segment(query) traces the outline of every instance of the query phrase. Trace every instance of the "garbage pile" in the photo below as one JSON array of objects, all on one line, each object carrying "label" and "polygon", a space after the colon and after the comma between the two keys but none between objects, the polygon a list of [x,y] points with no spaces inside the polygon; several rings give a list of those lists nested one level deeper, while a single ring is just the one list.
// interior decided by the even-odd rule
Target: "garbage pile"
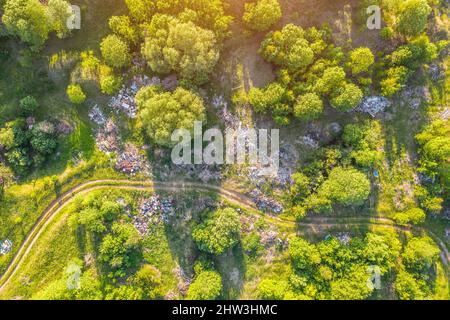
[{"label": "garbage pile", "polygon": [[134,175],[137,173],[150,174],[150,167],[144,155],[140,154],[139,150],[135,146],[131,144],[127,144],[122,152],[118,155],[116,165],[116,170],[117,170],[130,175]]},{"label": "garbage pile", "polygon": [[141,235],[148,235],[152,226],[157,225],[163,222],[168,223],[170,217],[174,215],[175,211],[173,207],[173,199],[170,197],[164,198],[158,195],[154,195],[148,199],[143,200],[139,206],[139,210],[137,215],[130,215],[133,221],[133,224],[137,230]]},{"label": "garbage pile", "polygon": [[242,127],[242,123],[237,115],[231,113],[228,109],[228,103],[227,103],[222,95],[218,96],[214,96],[212,99],[211,103],[216,109],[220,109],[218,112],[218,116],[227,129],[233,129],[235,130]]},{"label": "garbage pile", "polygon": [[443,120],[448,120],[450,117],[450,108],[446,107],[448,108],[443,109],[445,110],[441,112],[439,117]]},{"label": "garbage pile", "polygon": [[91,110],[88,115],[91,121],[92,121],[98,125],[102,125],[106,123],[107,120],[101,109],[97,106],[99,105],[95,105]]},{"label": "garbage pile", "polygon": [[367,113],[371,115],[372,117],[376,117],[377,114],[384,111],[384,110],[392,105],[392,102],[386,98],[381,96],[369,96],[364,98],[360,104],[355,110],[355,111]]},{"label": "garbage pile", "polygon": [[135,102],[135,97],[138,91],[143,87],[153,85],[161,85],[165,89],[171,91],[175,90],[178,85],[178,81],[176,75],[170,75],[162,80],[155,76],[151,78],[145,75],[135,75],[132,79],[127,85],[123,85],[119,92],[116,96],[112,97],[108,105],[111,108],[118,112],[120,111],[124,113],[130,118],[136,118],[137,114],[137,106]]},{"label": "garbage pile", "polygon": [[176,175],[184,175],[192,179],[200,179],[203,183],[207,183],[213,181],[218,181],[222,179],[222,173],[219,166],[211,166],[206,164],[202,164],[196,165],[192,164],[188,165],[183,164],[181,165],[172,165],[170,169],[170,173]]},{"label": "garbage pile", "polygon": [[0,241],[0,255],[5,255],[12,251],[12,245],[13,245],[11,240],[7,239],[3,241]]},{"label": "garbage pile", "polygon": [[112,119],[108,119],[103,127],[97,130],[96,139],[96,143],[99,150],[107,154],[119,151],[121,144],[117,126],[115,124]]},{"label": "garbage pile", "polygon": [[137,107],[134,100],[135,96],[139,89],[145,86],[154,84],[160,79],[155,77],[155,82],[147,76],[143,75],[144,76],[134,76],[129,86],[123,85],[119,92],[116,96],[112,97],[108,105],[117,112],[120,111],[124,112],[129,118],[136,118],[137,114]]},{"label": "garbage pile", "polygon": [[344,245],[348,245],[350,243],[351,237],[350,233],[346,232],[339,232],[338,234],[337,232],[336,238]]},{"label": "garbage pile", "polygon": [[302,136],[296,140],[296,143],[306,146],[312,149],[316,149],[319,148],[319,142],[310,135],[304,135],[306,136]]},{"label": "garbage pile", "polygon": [[73,127],[70,123],[64,120],[61,120],[56,123],[56,131],[58,135],[68,135],[72,133],[74,128]]},{"label": "garbage pile", "polygon": [[401,94],[402,100],[401,98],[400,105],[403,107],[409,107],[414,110],[418,109],[422,103],[430,100],[430,93],[427,87],[423,86],[418,86],[414,87],[409,87],[402,91]]},{"label": "garbage pile", "polygon": [[255,189],[249,193],[252,199],[256,205],[258,209],[264,212],[268,212],[267,211],[275,213],[275,214],[279,214],[283,212],[283,206],[273,199],[270,198],[265,195],[259,189]]}]

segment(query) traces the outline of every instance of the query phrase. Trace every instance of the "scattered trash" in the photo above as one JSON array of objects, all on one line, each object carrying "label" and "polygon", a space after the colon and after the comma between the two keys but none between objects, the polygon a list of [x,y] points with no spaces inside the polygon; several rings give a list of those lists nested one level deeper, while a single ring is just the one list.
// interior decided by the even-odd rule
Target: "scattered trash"
[{"label": "scattered trash", "polygon": [[56,126],[56,130],[57,134],[62,135],[68,135],[72,133],[74,129],[72,125],[68,122],[64,120],[61,120],[57,122]]},{"label": "scattered trash", "polygon": [[103,127],[97,130],[96,139],[96,143],[99,150],[108,154],[120,151],[121,144],[117,126],[115,124],[112,119],[108,119]]},{"label": "scattered trash", "polygon": [[385,109],[391,106],[392,102],[388,99],[384,97],[380,96],[368,96],[370,97],[365,97],[361,103],[355,110],[355,111],[360,112],[364,112],[369,114],[373,117],[376,117],[377,114],[381,112],[385,111]]},{"label": "scattered trash", "polygon": [[348,245],[351,239],[350,233],[342,232],[338,233],[337,232],[336,238],[344,245]]},{"label": "scattered trash", "polygon": [[442,79],[445,78],[445,72],[439,65],[433,64],[429,66],[428,72],[430,76],[433,81],[437,81]]},{"label": "scattered trash", "polygon": [[107,120],[102,111],[98,106],[99,105],[95,105],[91,110],[88,116],[89,116],[90,120],[97,124],[97,125],[101,125],[105,124]]},{"label": "scattered trash", "polygon": [[415,87],[409,87],[402,91],[401,94],[401,98],[400,105],[403,107],[409,107],[414,110],[418,109],[422,103],[430,100],[430,93],[427,87],[423,86],[417,86]]},{"label": "scattered trash", "polygon": [[173,201],[172,197],[164,198],[158,195],[154,195],[149,198],[142,201],[139,207],[138,214],[136,215],[128,215],[133,219],[133,224],[139,233],[144,236],[149,234],[152,226],[157,225],[163,222],[168,223],[170,218],[176,213],[173,207]]},{"label": "scattered trash", "polygon": [[116,169],[127,174],[133,175],[138,173],[149,174],[150,172],[150,166],[147,161],[146,157],[140,153],[138,149],[132,144],[127,144],[122,152],[118,156],[116,164]]},{"label": "scattered trash", "polygon": [[446,107],[448,108],[446,108],[440,113],[439,118],[443,120],[448,120],[450,117],[450,108]]},{"label": "scattered trash", "polygon": [[11,240],[7,239],[3,241],[0,241],[0,255],[5,255],[11,252],[13,243],[12,242]]},{"label": "scattered trash", "polygon": [[310,147],[312,149],[318,149],[319,147],[319,142],[309,135],[305,135],[307,136],[303,136],[296,140],[297,143]]},{"label": "scattered trash", "polygon": [[254,189],[254,190],[250,192],[250,195],[255,204],[257,205],[258,209],[264,212],[270,211],[276,214],[279,214],[283,212],[283,206],[273,199],[270,198],[265,195],[258,189]]}]

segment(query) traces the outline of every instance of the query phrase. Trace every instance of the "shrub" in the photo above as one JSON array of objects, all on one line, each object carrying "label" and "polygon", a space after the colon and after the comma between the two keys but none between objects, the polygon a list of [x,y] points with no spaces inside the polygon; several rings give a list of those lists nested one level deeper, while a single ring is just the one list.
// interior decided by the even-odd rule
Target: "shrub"
[{"label": "shrub", "polygon": [[281,8],[278,0],[258,0],[254,3],[245,3],[245,11],[243,16],[243,20],[247,27],[252,30],[257,31],[265,31],[267,30],[278,21],[281,19],[282,15]]},{"label": "shrub", "polygon": [[222,280],[220,274],[214,271],[204,271],[197,276],[194,280],[189,287],[186,298],[190,300],[213,300],[217,299],[220,295],[222,291]]},{"label": "shrub", "polygon": [[86,96],[83,91],[80,85],[74,84],[76,85],[69,85],[66,92],[70,101],[75,104],[81,104],[86,100]]}]

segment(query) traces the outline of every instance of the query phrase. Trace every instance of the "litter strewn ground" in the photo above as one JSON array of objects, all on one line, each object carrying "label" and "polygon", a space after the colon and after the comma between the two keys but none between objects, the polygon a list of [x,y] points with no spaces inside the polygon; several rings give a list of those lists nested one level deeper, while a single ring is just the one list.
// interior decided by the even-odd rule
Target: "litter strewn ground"
[{"label": "litter strewn ground", "polygon": [[163,197],[159,195],[154,195],[147,199],[142,200],[138,210],[138,213],[135,215],[130,214],[130,216],[133,220],[133,224],[140,234],[144,236],[149,234],[150,230],[153,225],[157,225],[161,223],[168,223],[169,219],[176,213],[173,207],[173,197]]},{"label": "litter strewn ground", "polygon": [[0,255],[5,255],[12,251],[12,245],[13,245],[11,240],[7,239],[3,241],[0,241]]},{"label": "litter strewn ground", "polygon": [[374,117],[381,112],[385,111],[385,109],[391,106],[392,102],[388,99],[384,97],[380,96],[369,96],[364,98],[360,105],[355,109],[356,111],[361,112],[367,113]]}]

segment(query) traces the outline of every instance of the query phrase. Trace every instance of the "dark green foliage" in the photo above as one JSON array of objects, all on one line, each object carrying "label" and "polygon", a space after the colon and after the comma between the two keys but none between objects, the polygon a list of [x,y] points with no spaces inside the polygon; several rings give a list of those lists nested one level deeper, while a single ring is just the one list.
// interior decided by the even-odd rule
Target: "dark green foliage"
[{"label": "dark green foliage", "polygon": [[128,269],[135,266],[138,262],[140,257],[140,236],[132,224],[122,224],[115,222],[111,228],[111,232],[104,237],[101,243],[99,250],[100,254],[99,258],[101,262],[105,263],[106,267],[110,272],[109,277],[123,277]]},{"label": "dark green foliage", "polygon": [[0,150],[4,155],[9,166],[13,169],[16,174],[23,175],[29,173],[30,169],[40,167],[45,161],[54,151],[57,147],[57,143],[54,125],[46,121],[35,124],[30,130],[24,119],[18,118],[17,120],[7,123],[4,128],[0,129]]},{"label": "dark green foliage", "polygon": [[31,96],[24,97],[26,98],[21,99],[19,104],[23,114],[26,116],[32,115],[38,109],[39,105],[35,98]]}]

